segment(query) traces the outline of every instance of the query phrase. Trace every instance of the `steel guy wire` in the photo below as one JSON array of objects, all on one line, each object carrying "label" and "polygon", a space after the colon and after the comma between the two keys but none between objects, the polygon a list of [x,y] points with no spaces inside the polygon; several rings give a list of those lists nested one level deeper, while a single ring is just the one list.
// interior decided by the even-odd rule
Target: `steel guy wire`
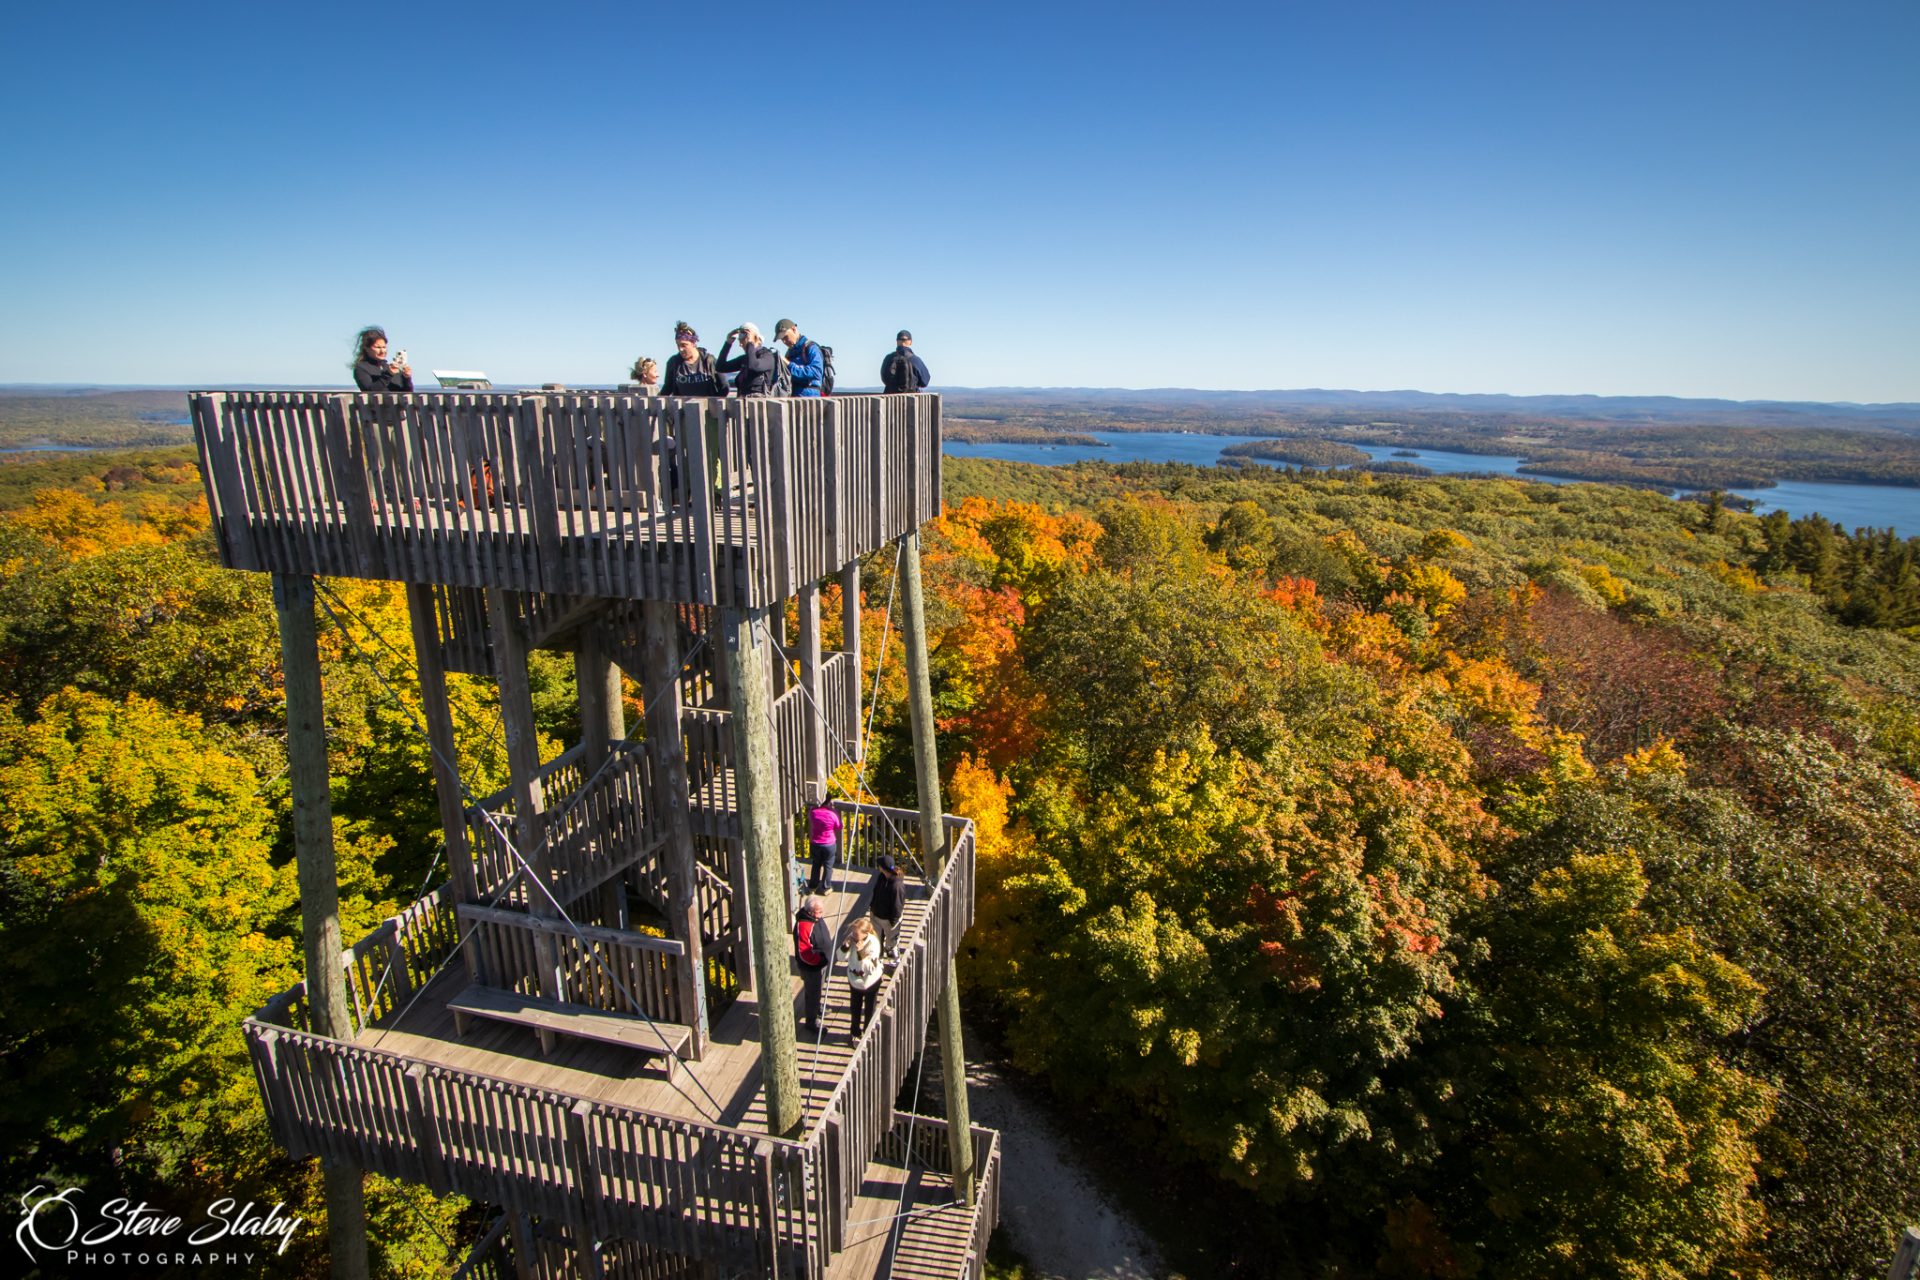
[{"label": "steel guy wire", "polygon": [[[480,814],[528,876],[529,880],[545,894],[579,941],[590,958],[604,970],[620,992],[637,1011],[641,1009],[639,1002],[592,948],[585,946],[585,939],[578,926],[559,904],[540,877],[535,874],[526,858],[501,827],[494,812],[476,803],[472,809]],[[427,737],[429,750],[444,763],[458,780],[457,766],[445,760],[434,746],[424,727],[387,680],[378,667],[359,645],[326,600],[316,597],[361,659],[393,700],[413,723],[417,732]],[[610,752],[607,759],[581,786],[571,799],[562,806],[553,817],[561,817],[572,810],[606,771],[619,757],[619,753]],[[394,1025],[400,1022],[424,993],[428,985],[442,973],[465,944],[472,931],[462,933],[455,947],[394,1021]],[[690,1068],[687,1073],[716,1110],[716,1120],[724,1110]],[[538,855],[552,839],[555,827],[549,822],[546,832],[531,853]],[[671,1046],[652,1019],[642,1009],[640,1013],[671,1053]],[[497,903],[521,872],[515,872],[501,887],[489,904]],[[326,595],[338,599],[332,591],[316,578],[316,585],[320,586]],[[459,782],[460,788],[471,799],[471,793],[463,782]],[[382,1038],[393,1029],[391,1025],[382,1032]],[[392,963],[390,958],[386,972],[391,973]],[[643,711],[649,700],[643,697],[642,704]]]}]

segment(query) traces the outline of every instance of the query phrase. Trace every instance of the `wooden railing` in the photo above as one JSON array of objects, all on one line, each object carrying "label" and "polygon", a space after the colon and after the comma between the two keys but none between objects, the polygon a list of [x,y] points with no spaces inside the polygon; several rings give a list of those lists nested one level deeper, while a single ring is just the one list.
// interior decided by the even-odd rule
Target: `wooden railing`
[{"label": "wooden railing", "polygon": [[[592,925],[577,925],[523,913],[463,904],[455,909],[475,955],[474,973],[482,984],[534,997],[545,997],[600,1010],[641,1015],[655,1021],[684,1024],[691,1022],[682,1000],[686,946],[678,941]],[[542,978],[549,971],[555,976],[557,990],[545,991]]]},{"label": "wooden railing", "polygon": [[939,513],[940,405],[937,395],[695,400],[648,398],[622,393],[426,394],[212,391],[189,396],[208,497],[224,563],[235,568],[635,599],[671,599],[737,607],[773,604]]},{"label": "wooden railing", "polygon": [[[588,772],[582,746],[575,746],[541,767],[538,776],[543,792],[547,834],[539,858],[528,861],[546,866],[548,891],[564,906],[618,871],[649,856],[662,839],[651,795],[651,764],[641,744],[624,741],[611,744],[613,760]],[[522,866],[508,842],[515,834],[510,788],[478,800],[466,811],[477,893],[490,902]],[[545,896],[517,888],[499,897],[501,902],[526,903]]]},{"label": "wooden railing", "polygon": [[[960,940],[973,919],[975,859],[973,826],[968,820],[950,816],[945,820],[952,853],[932,889],[926,914],[907,951],[880,991],[873,1017],[854,1048],[846,1070],[810,1125],[810,1146],[818,1143],[825,1177],[832,1183],[822,1226],[832,1248],[837,1248],[845,1227],[845,1211],[857,1193],[865,1167],[892,1126],[893,1104],[926,1040],[926,1027],[935,1011]],[[839,805],[845,826],[857,826],[867,838],[849,844],[849,865],[866,865],[885,848],[875,830],[886,831],[898,853],[902,836],[917,844],[919,815],[871,806]]]},{"label": "wooden railing", "polygon": [[[717,1015],[747,983],[751,963],[745,911],[743,846],[738,838],[697,834],[693,837],[696,871],[695,899],[701,925],[703,957],[709,967],[706,976],[710,1008]],[[637,891],[664,915],[670,906],[666,871],[662,855],[664,845],[657,845],[635,866],[633,882]]]},{"label": "wooden railing", "polygon": [[[823,656],[819,708],[804,686],[796,684],[774,699],[772,733],[778,768],[779,801],[784,812],[796,813],[808,806],[806,741],[816,715],[825,714],[828,771],[850,750],[860,731],[850,690],[857,679],[850,654],[832,651]],[[683,733],[690,785],[698,811],[695,820],[714,823],[716,834],[737,835],[739,802],[733,770],[734,748],[729,711],[690,708],[683,713]]]},{"label": "wooden railing", "polygon": [[[796,1143],[516,1083],[314,1034],[307,1028],[303,986],[281,994],[244,1024],[272,1132],[295,1155],[346,1158],[374,1171],[579,1227],[583,1238],[619,1238],[722,1263],[820,1279],[842,1239],[861,1173],[892,1127],[892,1101],[919,1051],[959,940],[973,916],[974,846],[971,822],[950,815],[944,820],[952,855],[931,890],[925,917],[908,939],[908,953],[881,989],[875,1012],[843,1076]],[[418,991],[451,949],[448,898],[442,889],[343,953],[343,967],[356,974],[354,956],[389,955]],[[896,849],[918,847],[917,813],[844,805],[861,856],[876,855],[891,838]],[[391,994],[367,1002],[368,1011],[397,1007]]]},{"label": "wooden railing", "polygon": [[[524,1273],[546,1280],[574,1280],[591,1272],[583,1266],[577,1239],[544,1223],[529,1223],[522,1234],[533,1254],[523,1259],[509,1228],[508,1214],[495,1218],[451,1280],[507,1280]],[[936,1273],[943,1280],[984,1280],[988,1242],[999,1218],[1001,1153],[998,1132],[975,1126],[971,1131],[977,1190],[972,1205],[965,1210],[965,1245],[953,1253],[951,1232],[941,1231],[939,1262],[952,1262],[952,1270],[930,1271],[925,1257],[914,1257],[909,1265],[917,1280]],[[945,1118],[899,1114],[877,1157],[902,1168],[914,1165],[938,1175],[952,1175],[951,1130]],[[610,1280],[685,1280],[691,1260],[633,1240],[613,1239],[598,1242],[599,1267]],[[914,1254],[912,1237],[920,1225],[910,1218],[893,1228],[903,1252]]]},{"label": "wooden railing", "polygon": [[[968,1246],[957,1280],[984,1280],[988,1243],[999,1216],[1001,1150],[997,1131],[974,1126],[971,1131],[975,1193],[968,1217]],[[904,1165],[914,1161],[938,1173],[952,1174],[952,1129],[946,1118],[900,1114],[881,1146],[881,1157]]]},{"label": "wooden railing", "polygon": [[[451,884],[446,884],[385,921],[342,953],[347,989],[357,1028],[363,1028],[403,1007],[432,977],[459,940]],[[304,983],[297,989],[304,998]]]}]

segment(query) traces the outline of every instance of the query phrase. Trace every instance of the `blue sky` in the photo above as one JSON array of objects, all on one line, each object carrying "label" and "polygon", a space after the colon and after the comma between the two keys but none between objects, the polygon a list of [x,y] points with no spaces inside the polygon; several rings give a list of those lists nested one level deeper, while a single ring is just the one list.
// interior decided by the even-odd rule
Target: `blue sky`
[{"label": "blue sky", "polygon": [[638,354],[668,355],[672,322],[690,319],[713,347],[731,324],[790,316],[837,349],[845,383],[872,383],[895,328],[911,326],[939,384],[1358,388],[1920,401],[1920,4],[1322,3],[1307,5],[833,5],[766,7],[387,5],[310,17],[275,6],[14,5],[0,32],[0,382],[337,384],[358,325],[383,322],[419,367],[481,368],[503,382],[612,383]]}]

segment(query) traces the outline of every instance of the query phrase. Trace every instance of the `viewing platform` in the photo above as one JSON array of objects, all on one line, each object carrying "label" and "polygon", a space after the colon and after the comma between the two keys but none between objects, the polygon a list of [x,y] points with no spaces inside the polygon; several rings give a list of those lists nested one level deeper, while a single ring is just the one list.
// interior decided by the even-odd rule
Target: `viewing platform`
[{"label": "viewing platform", "polygon": [[[938,395],[667,399],[615,392],[377,394],[216,390],[190,396],[210,511],[225,564],[275,574],[306,979],[246,1020],[245,1033],[272,1133],[296,1157],[322,1161],[332,1222],[353,1221],[370,1171],[496,1207],[499,1219],[460,1273],[653,1280],[747,1275],[822,1280],[979,1278],[998,1207],[998,1137],[970,1125],[954,958],[974,909],[974,828],[940,809],[917,529],[940,511],[940,401]],[[323,608],[351,639],[350,608],[317,577],[403,582],[419,680],[417,710],[379,680],[426,738],[449,882],[342,950],[317,620]],[[823,1039],[796,1029],[796,859],[815,811],[863,758],[862,557],[897,543],[885,630],[906,653],[920,810],[838,801],[840,868],[826,902],[824,951],[859,914],[882,854],[906,870],[899,955],[882,976],[869,1025],[853,1036],[844,968],[829,964]],[[448,673],[496,685],[507,785],[477,796],[461,759]],[[538,650],[570,656],[579,739],[549,759],[534,702]],[[938,1025],[945,1123],[902,1096]],[[337,1275],[362,1275],[351,1236],[333,1240]]]},{"label": "viewing platform", "polygon": [[198,391],[188,397],[223,563],[232,568],[607,598],[683,601],[737,608],[774,604],[938,515],[940,506],[940,398],[935,394],[768,398],[659,398],[619,392],[398,393]]},{"label": "viewing platform", "polygon": [[[907,1140],[894,1104],[925,1041],[929,1019],[974,909],[974,852],[971,822],[946,818],[950,857],[934,883],[911,875],[898,964],[884,978],[865,1034],[852,1038],[843,979],[829,981],[825,1039],[799,1046],[805,1130],[793,1141],[767,1136],[756,997],[734,998],[714,1020],[706,1055],[670,1074],[650,1071],[633,1051],[563,1035],[548,1053],[527,1028],[481,1022],[460,1035],[447,1004],[502,948],[469,935],[467,966],[446,963],[463,936],[502,928],[514,913],[461,910],[445,886],[342,953],[357,1031],[348,1041],[310,1031],[303,983],[277,997],[244,1025],[273,1134],[292,1154],[343,1157],[366,1169],[488,1202],[592,1240],[814,1280],[860,1275],[902,1240],[876,1245],[869,1218],[910,1179],[886,1145]],[[604,989],[615,972],[650,1019],[679,1024],[690,1013],[674,1003],[676,945],[627,930],[593,929],[558,958],[567,997],[581,1009],[625,1005]],[[830,922],[858,915],[876,857],[887,851],[914,867],[922,855],[918,814],[879,806],[843,805],[848,857],[828,904]],[[917,1215],[905,1241],[951,1268],[894,1274],[977,1276],[991,1217],[992,1134],[975,1129],[981,1187],[974,1204]],[[910,1180],[922,1210],[942,1203],[937,1168],[921,1166]],[[539,976],[525,963],[518,973],[482,973],[492,984],[536,995]],[[799,981],[782,972],[772,985],[792,1001]]]}]

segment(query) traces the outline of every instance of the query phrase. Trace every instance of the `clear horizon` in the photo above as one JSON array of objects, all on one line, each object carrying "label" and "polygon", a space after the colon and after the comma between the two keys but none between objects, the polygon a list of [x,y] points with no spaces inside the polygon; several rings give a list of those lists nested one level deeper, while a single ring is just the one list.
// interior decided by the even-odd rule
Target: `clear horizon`
[{"label": "clear horizon", "polygon": [[161,10],[38,6],[13,16],[0,90],[14,200],[0,212],[0,383],[132,385],[340,384],[355,329],[381,322],[417,368],[481,368],[500,383],[612,384],[639,355],[667,356],[673,321],[692,320],[712,350],[733,324],[789,317],[836,350],[843,384],[872,385],[895,328],[910,327],[939,387],[1215,390],[1418,389],[1434,394],[1643,396],[1865,404],[1920,403],[1920,76],[1920,6],[1886,0],[1809,9],[1787,4],[1246,6],[1182,24],[1154,6],[1112,5],[1090,17],[987,4],[945,13],[856,5],[749,40],[730,21],[625,7],[406,6],[354,21],[216,4],[186,23]]},{"label": "clear horizon", "polygon": [[[1434,392],[1419,388],[1258,387],[1254,388],[1142,387],[1017,384],[984,384],[976,386],[936,386],[929,389],[938,392],[1053,392],[1151,394],[1245,395],[1249,396],[1302,394],[1459,396],[1469,398],[1556,399],[1590,398],[1607,399],[1670,399],[1710,403],[1803,405],[1870,410],[1920,410],[1920,401],[1900,402],[1818,401],[1763,398],[1743,399],[1721,396],[1673,396],[1663,393],[1536,392],[1526,394],[1497,391]],[[59,391],[183,391],[285,387],[323,389],[352,387],[350,378],[331,382],[298,383],[246,382],[119,383],[81,380],[58,382],[0,382],[0,392]],[[840,384],[849,393],[877,390],[879,384],[842,380]],[[598,380],[565,385],[587,388],[614,387],[627,380]],[[538,388],[542,383],[492,380],[497,388]],[[421,390],[436,390],[429,377],[421,378]]]}]

